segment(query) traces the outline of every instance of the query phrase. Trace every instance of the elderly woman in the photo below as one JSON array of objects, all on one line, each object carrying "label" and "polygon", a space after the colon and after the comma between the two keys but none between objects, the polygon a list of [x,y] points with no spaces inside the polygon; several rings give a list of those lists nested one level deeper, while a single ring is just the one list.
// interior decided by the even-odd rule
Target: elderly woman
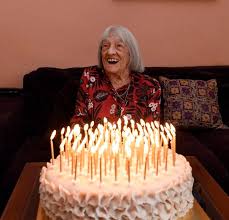
[{"label": "elderly woman", "polygon": [[149,121],[159,120],[160,114],[160,101],[161,89],[157,80],[143,74],[144,69],[136,40],[132,33],[126,28],[122,26],[109,26],[104,32],[101,39],[98,50],[98,57],[99,67],[86,68],[82,76],[80,89],[79,89],[76,102],[75,114],[71,120],[71,124],[78,123],[82,125],[91,121],[93,121],[97,124],[101,122],[105,116],[111,122],[117,121],[117,120],[125,115],[129,119],[134,119],[136,122],[142,119]]}]

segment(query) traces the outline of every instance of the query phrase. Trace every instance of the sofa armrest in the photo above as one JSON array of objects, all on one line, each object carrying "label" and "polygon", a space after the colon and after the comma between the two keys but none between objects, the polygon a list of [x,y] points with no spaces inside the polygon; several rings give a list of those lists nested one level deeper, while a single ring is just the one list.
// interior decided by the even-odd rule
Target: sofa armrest
[{"label": "sofa armrest", "polygon": [[24,121],[24,99],[22,94],[22,90],[14,89],[0,89],[0,155],[2,155],[0,165],[0,172],[2,173],[7,165],[12,156],[19,148],[25,138]]}]

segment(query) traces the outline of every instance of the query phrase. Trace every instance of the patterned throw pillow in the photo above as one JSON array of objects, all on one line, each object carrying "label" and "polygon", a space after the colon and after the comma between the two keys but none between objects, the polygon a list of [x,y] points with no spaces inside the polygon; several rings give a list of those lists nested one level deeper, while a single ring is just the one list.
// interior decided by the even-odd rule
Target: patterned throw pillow
[{"label": "patterned throw pillow", "polygon": [[161,76],[159,79],[163,90],[164,106],[164,120],[171,123],[175,126],[188,128],[192,127],[211,128],[216,128],[223,125],[222,119],[219,111],[218,98],[217,94],[218,92],[217,83],[215,79],[213,79],[206,81],[201,80],[181,79],[170,79]]}]

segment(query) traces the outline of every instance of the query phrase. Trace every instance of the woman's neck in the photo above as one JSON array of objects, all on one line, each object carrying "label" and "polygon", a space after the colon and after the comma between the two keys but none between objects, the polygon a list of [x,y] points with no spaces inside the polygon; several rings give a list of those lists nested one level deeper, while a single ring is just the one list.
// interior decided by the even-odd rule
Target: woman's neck
[{"label": "woman's neck", "polygon": [[116,90],[129,83],[130,83],[131,79],[130,81],[130,75],[129,71],[125,71],[124,73],[118,74],[111,73],[111,74],[108,73],[107,75],[111,82],[111,83],[115,90]]}]

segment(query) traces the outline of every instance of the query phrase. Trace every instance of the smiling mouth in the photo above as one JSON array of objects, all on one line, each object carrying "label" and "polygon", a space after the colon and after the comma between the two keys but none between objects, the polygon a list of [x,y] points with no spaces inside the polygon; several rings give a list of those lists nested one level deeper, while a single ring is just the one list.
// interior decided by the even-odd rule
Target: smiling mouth
[{"label": "smiling mouth", "polygon": [[119,62],[120,61],[114,58],[108,58],[107,61],[109,64],[115,64]]}]

